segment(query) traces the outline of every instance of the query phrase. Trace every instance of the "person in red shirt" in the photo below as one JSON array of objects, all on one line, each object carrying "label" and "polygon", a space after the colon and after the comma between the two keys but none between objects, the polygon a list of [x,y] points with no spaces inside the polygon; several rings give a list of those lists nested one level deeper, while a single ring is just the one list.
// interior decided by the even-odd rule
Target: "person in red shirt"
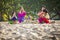
[{"label": "person in red shirt", "polygon": [[47,10],[43,8],[42,7],[42,11],[38,13],[39,18],[38,19],[39,23],[51,23],[49,21],[45,16],[47,12]]}]

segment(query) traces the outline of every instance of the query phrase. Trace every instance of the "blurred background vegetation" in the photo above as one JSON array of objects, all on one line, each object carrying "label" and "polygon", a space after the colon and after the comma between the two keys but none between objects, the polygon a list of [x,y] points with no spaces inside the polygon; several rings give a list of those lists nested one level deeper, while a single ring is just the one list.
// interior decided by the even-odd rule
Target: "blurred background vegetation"
[{"label": "blurred background vegetation", "polygon": [[13,11],[16,11],[16,13],[20,10],[20,6],[23,6],[27,13],[27,15],[31,15],[32,16],[35,18],[36,17],[37,19],[37,15],[36,15],[43,5],[46,6],[47,9],[51,18],[49,19],[54,19],[59,20],[60,18],[60,0],[0,0],[0,21],[9,20],[11,19],[9,19],[12,14]]}]

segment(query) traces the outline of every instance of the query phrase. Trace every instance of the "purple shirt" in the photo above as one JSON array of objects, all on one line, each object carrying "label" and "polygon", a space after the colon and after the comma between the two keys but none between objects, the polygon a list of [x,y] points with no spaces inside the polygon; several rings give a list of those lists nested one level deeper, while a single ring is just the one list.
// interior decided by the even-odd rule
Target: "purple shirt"
[{"label": "purple shirt", "polygon": [[18,18],[23,17],[25,17],[26,13],[27,12],[20,12],[22,13],[18,12]]},{"label": "purple shirt", "polygon": [[20,23],[24,21],[24,18],[26,14],[26,12],[20,12],[22,13],[18,12],[18,20]]}]

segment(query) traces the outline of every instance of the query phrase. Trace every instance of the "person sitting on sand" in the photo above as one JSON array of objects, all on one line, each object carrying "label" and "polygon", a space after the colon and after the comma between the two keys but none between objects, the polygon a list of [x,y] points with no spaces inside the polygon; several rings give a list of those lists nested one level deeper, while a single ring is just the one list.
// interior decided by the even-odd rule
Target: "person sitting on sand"
[{"label": "person sitting on sand", "polygon": [[46,9],[42,8],[42,11],[38,12],[39,19],[38,17],[39,24],[40,23],[50,23],[48,18],[46,18],[46,14],[48,13]]},{"label": "person sitting on sand", "polygon": [[26,14],[26,12],[23,7],[20,7],[20,11],[18,13],[18,19],[19,23],[23,22],[24,20],[24,18]]},{"label": "person sitting on sand", "polygon": [[11,19],[15,25],[15,23],[18,23],[16,22],[17,18],[16,13],[14,12],[13,11]]}]

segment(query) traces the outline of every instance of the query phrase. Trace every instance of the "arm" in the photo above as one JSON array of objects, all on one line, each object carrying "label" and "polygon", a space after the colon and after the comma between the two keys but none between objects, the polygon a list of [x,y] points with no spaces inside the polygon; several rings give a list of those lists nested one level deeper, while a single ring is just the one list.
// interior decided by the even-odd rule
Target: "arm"
[{"label": "arm", "polygon": [[45,17],[48,19],[50,19],[50,17],[48,13],[47,13]]},{"label": "arm", "polygon": [[36,15],[41,16],[43,16],[44,13],[42,12],[40,12]]},{"label": "arm", "polygon": [[12,17],[10,18],[16,17],[17,18],[16,14],[14,13]]}]

